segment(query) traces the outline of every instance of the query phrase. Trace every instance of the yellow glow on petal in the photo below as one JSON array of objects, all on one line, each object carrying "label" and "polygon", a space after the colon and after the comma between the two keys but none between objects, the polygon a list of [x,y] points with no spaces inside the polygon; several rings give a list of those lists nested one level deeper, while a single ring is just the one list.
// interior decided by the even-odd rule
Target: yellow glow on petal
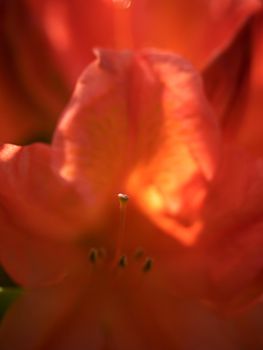
[{"label": "yellow glow on petal", "polygon": [[187,189],[184,191],[181,183],[174,177],[173,188],[170,183],[165,181],[147,183],[143,181],[141,177],[143,170],[141,167],[139,171],[135,171],[129,179],[126,187],[134,194],[134,199],[144,213],[148,216],[166,233],[175,237],[185,245],[192,245],[197,239],[202,229],[203,225],[202,221],[197,218],[196,214],[204,201],[206,194],[206,189],[197,187],[195,192],[190,191],[191,195],[187,194]]}]

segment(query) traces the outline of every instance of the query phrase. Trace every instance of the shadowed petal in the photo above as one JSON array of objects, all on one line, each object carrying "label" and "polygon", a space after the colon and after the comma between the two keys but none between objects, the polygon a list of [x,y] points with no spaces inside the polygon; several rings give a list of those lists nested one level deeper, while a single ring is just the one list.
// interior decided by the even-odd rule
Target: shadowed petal
[{"label": "shadowed petal", "polygon": [[1,227],[0,240],[0,259],[1,263],[15,280],[24,285],[43,285],[57,282],[64,278],[67,273],[79,264],[82,258],[82,253],[73,243],[68,241],[81,235],[87,227],[85,208],[74,191],[52,172],[49,161],[50,149],[47,145],[37,144],[32,146],[22,147],[10,145],[2,146],[0,152],[1,163],[0,168],[0,179],[1,183],[0,194],[1,201],[0,210],[0,223]]},{"label": "shadowed petal", "polygon": [[88,286],[84,280],[71,280],[56,287],[30,291],[24,294],[12,307],[1,324],[0,335],[1,349],[6,350],[11,348],[25,350],[70,350],[74,348],[81,350],[87,349],[98,350],[106,349],[113,350],[133,349],[144,350],[152,348],[157,350],[166,349],[191,350],[196,348],[196,344],[200,344],[203,349],[222,349],[235,350],[240,349],[241,344],[237,331],[229,320],[221,320],[204,306],[190,300],[178,298],[168,295],[164,292],[152,289],[151,282],[144,276],[145,280],[131,291],[122,279],[113,291],[111,287],[103,291],[96,286]]},{"label": "shadowed petal", "polygon": [[262,212],[263,184],[263,160],[253,158],[244,152],[227,147],[224,156],[219,172],[209,195],[205,211],[206,233],[203,237],[204,256],[206,256],[206,267],[209,272],[214,290],[215,298],[225,303],[230,302],[229,308],[239,308],[252,302],[262,294],[262,279],[263,263],[261,247],[263,242],[262,225],[263,227]]},{"label": "shadowed petal", "polygon": [[73,236],[78,236],[83,229],[85,218],[85,207],[74,190],[52,171],[50,161],[50,147],[43,144],[37,144],[30,146],[22,147],[7,144],[2,146],[0,150],[1,163],[0,168],[0,178],[2,185],[0,189],[1,205],[3,212],[11,223],[25,231],[46,237],[58,237],[61,239],[67,239]]},{"label": "shadowed petal", "polygon": [[[204,222],[203,233],[196,245],[186,255],[178,256],[172,263],[173,257],[170,257],[170,270],[174,270],[174,279],[179,278],[184,284],[186,289],[191,290],[195,293],[202,294],[221,310],[236,311],[248,306],[262,297],[262,274],[263,268],[262,249],[263,239],[262,230],[263,222],[262,218],[263,178],[263,164],[262,159],[255,160],[247,153],[227,146],[224,151],[224,155],[214,182],[211,187],[202,215]],[[185,276],[189,277],[188,281]]]},{"label": "shadowed petal", "polygon": [[238,141],[251,151],[258,155],[262,156],[263,152],[262,135],[263,128],[262,117],[262,107],[263,85],[263,66],[262,62],[263,54],[263,11],[261,11],[250,24],[251,33],[250,42],[250,63],[249,70],[247,73],[247,79],[245,100],[242,106],[242,112],[241,114],[242,118],[239,123],[238,134]]},{"label": "shadowed petal", "polygon": [[181,54],[191,61],[197,67],[202,69],[206,66],[231,43],[236,34],[253,13],[254,14],[261,6],[261,0],[187,0],[158,0],[150,1],[134,0],[134,18],[135,24],[134,29],[135,37],[142,47],[149,46],[164,49],[168,49]]},{"label": "shadowed petal", "polygon": [[0,8],[0,111],[1,119],[0,142],[18,143],[21,144],[29,143],[36,139],[45,140],[50,139],[56,121],[68,97],[69,89],[57,68],[49,49],[47,41],[43,38],[43,34],[38,26],[38,21],[33,19],[30,15],[24,0],[17,2],[1,1]]},{"label": "shadowed petal", "polygon": [[29,287],[42,286],[60,283],[70,273],[79,267],[85,261],[85,257],[80,249],[69,243],[53,240],[50,238],[47,239],[25,232],[19,227],[12,225],[6,217],[5,213],[1,213],[2,216],[0,221],[1,225],[0,250],[0,260],[1,264],[12,278],[18,283],[23,286]]},{"label": "shadowed petal", "polygon": [[[1,349],[39,350],[41,349],[45,350],[53,348],[49,342],[55,336],[56,337],[62,327],[74,317],[75,313],[81,306],[84,285],[78,284],[76,280],[71,280],[51,288],[42,288],[38,290],[27,291],[12,307],[9,314],[1,325],[0,335]],[[85,337],[79,338],[77,333],[74,338],[76,346],[85,341],[86,347],[90,343],[89,349],[100,349],[101,342],[97,335],[92,323],[86,323],[82,325],[85,326]],[[92,317],[96,316],[93,311],[86,313],[86,320],[92,321]],[[61,347],[59,343],[57,349],[72,349],[72,347]],[[93,322],[97,325],[99,323]]]},{"label": "shadowed petal", "polygon": [[77,0],[73,2],[69,0],[60,1],[56,0],[49,0],[40,3],[33,0],[24,0],[28,5],[28,12],[35,20],[48,39],[57,61],[70,81],[74,82],[87,63],[91,61],[92,55],[91,49],[98,46],[109,47],[116,49],[154,47],[176,52],[186,57],[198,68],[204,68],[208,64],[231,43],[236,34],[244,24],[261,6],[261,0],[143,0],[121,1],[107,0],[89,1]]}]

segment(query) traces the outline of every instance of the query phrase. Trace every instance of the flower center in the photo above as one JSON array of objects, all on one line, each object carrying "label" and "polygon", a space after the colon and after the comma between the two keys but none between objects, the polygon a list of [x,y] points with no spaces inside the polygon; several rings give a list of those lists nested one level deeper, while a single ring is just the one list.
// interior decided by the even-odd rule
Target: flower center
[{"label": "flower center", "polygon": [[120,270],[133,270],[136,265],[137,274],[139,270],[143,273],[146,273],[152,270],[153,264],[153,259],[149,256],[146,255],[143,248],[139,247],[129,254],[125,254],[123,250],[123,243],[125,235],[126,218],[127,212],[127,207],[129,199],[128,195],[120,193],[118,195],[120,215],[119,223],[119,227],[116,240],[115,252],[112,256],[108,256],[107,252],[105,248],[99,247],[94,247],[90,248],[88,258],[90,264],[96,266],[96,271],[112,272]]},{"label": "flower center", "polygon": [[[150,257],[145,255],[144,251],[140,248],[138,248],[130,255],[119,255],[117,261],[111,259],[107,259],[106,252],[103,248],[96,248],[94,247],[90,249],[88,257],[90,264],[99,266],[103,269],[107,268],[112,267],[112,270],[121,269],[125,269],[128,265],[137,263],[136,264],[140,263],[138,268],[143,272],[148,272],[152,270],[153,264],[153,259]],[[114,264],[111,263],[114,262]]]}]

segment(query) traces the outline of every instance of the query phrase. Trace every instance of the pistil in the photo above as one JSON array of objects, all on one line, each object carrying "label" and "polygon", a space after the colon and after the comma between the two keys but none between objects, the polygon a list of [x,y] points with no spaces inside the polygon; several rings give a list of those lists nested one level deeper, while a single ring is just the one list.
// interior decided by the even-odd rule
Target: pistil
[{"label": "pistil", "polygon": [[127,194],[125,194],[119,193],[118,196],[120,208],[120,223],[119,230],[116,242],[116,248],[115,252],[114,265],[116,265],[116,263],[121,255],[123,246],[123,241],[125,233],[126,216],[127,210],[127,206],[129,198]]},{"label": "pistil", "polygon": [[123,243],[125,235],[126,225],[127,206],[129,198],[127,194],[120,193],[117,195],[119,202],[120,218],[119,229],[117,233],[116,243],[114,255],[110,256],[104,247],[92,247],[89,252],[89,256],[88,257],[90,264],[95,265],[101,268],[97,269],[96,267],[96,275],[100,270],[103,276],[105,272],[108,277],[112,274],[115,276],[117,270],[127,270],[135,272],[136,276],[141,270],[141,273],[146,273],[152,270],[153,264],[153,259],[149,256],[145,255],[145,251],[142,247],[138,247],[135,251],[126,254],[123,249]]}]

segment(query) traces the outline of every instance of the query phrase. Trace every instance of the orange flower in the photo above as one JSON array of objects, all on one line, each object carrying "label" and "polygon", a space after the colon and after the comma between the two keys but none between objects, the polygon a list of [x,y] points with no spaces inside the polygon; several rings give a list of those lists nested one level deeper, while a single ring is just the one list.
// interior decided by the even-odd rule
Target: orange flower
[{"label": "orange flower", "polygon": [[[113,40],[115,47],[129,46],[142,47],[146,44],[173,49],[185,54],[203,73],[207,90],[217,116],[207,101],[198,73],[180,56],[155,50],[129,51],[100,50],[99,59],[90,65],[79,80],[71,101],[59,122],[51,145],[35,144],[26,147],[3,145],[0,152],[0,211],[1,215],[0,256],[2,264],[16,281],[27,287],[27,292],[11,309],[1,326],[0,341],[2,348],[39,349],[102,349],[159,349],[192,348],[197,344],[186,308],[201,315],[205,330],[214,318],[203,305],[192,300],[200,299],[213,306],[233,311],[247,306],[261,297],[262,246],[262,159],[255,158],[237,145],[238,136],[227,142],[216,119],[231,119],[232,106],[229,102],[235,91],[235,83],[229,95],[218,96],[217,84],[211,84],[214,74],[222,70],[222,63],[237,46],[231,47],[215,61],[220,52],[228,46],[248,17],[259,9],[260,1],[193,1],[191,7],[178,1],[151,4],[134,0],[133,4],[125,1],[126,9],[112,7],[112,3],[90,6],[91,14],[105,10],[105,18],[110,18],[114,39],[101,31],[97,34],[105,47]],[[49,1],[40,6],[28,0],[33,12],[43,16],[41,20],[56,59],[70,85],[90,57],[89,47],[98,39],[91,40],[87,47],[81,47],[85,33],[82,20],[63,26],[64,14],[70,23],[72,5],[66,1],[61,5],[51,6]],[[226,335],[229,326],[225,324],[223,334],[218,331],[216,338],[204,341],[201,349],[230,348]],[[115,197],[118,193],[128,193],[130,200],[125,214],[126,205],[121,201],[121,222]],[[183,40],[177,39],[185,26],[186,11],[192,19]],[[123,12],[135,25],[132,32],[123,19]],[[126,29],[120,35],[114,26],[121,23]],[[81,33],[80,40],[71,40],[74,32]],[[210,38],[211,25],[215,26],[215,38]],[[222,82],[228,81],[228,77],[222,74]],[[88,23],[92,27],[98,23],[93,20]],[[249,106],[256,106],[249,97]],[[178,22],[172,19],[178,12]],[[202,11],[196,12],[202,2]]]},{"label": "orange flower", "polygon": [[[205,320],[211,320],[211,314],[187,299],[192,296],[203,298],[236,307],[236,297],[247,303],[258,294],[257,276],[262,266],[258,246],[261,242],[259,202],[261,198],[262,171],[259,163],[228,149],[226,158],[220,147],[219,129],[203,93],[200,78],[188,62],[173,54],[147,50],[136,53],[101,50],[97,61],[90,65],[79,80],[72,98],[58,125],[51,146],[37,144],[25,147],[4,145],[1,151],[1,222],[1,262],[18,282],[32,288],[11,310],[1,327],[1,345],[3,349],[13,348],[38,349],[92,348],[133,349],[172,349],[185,346],[186,334],[175,332],[175,325],[188,322],[188,315],[180,311],[180,303],[197,308]],[[131,199],[127,216],[126,229],[118,230],[118,210],[114,199],[119,192],[128,193]],[[225,347],[224,336],[207,345],[208,350],[213,345]],[[257,294],[246,293],[255,287],[256,282]],[[235,174],[242,169],[243,174],[236,179]],[[121,197],[122,211],[126,205]],[[217,167],[221,169],[213,180]],[[194,338],[187,342],[193,347]],[[254,223],[257,216],[260,224]],[[187,245],[179,245],[178,240]]]},{"label": "orange flower", "polygon": [[[98,60],[90,65],[79,80],[72,99],[59,123],[51,147],[39,144],[24,147],[5,145],[1,151],[1,182],[5,184],[1,189],[1,224],[3,229],[1,236],[1,260],[7,271],[21,283],[27,286],[43,286],[47,304],[50,298],[61,298],[47,324],[40,311],[39,327],[35,336],[25,343],[27,348],[64,348],[67,343],[83,348],[89,344],[94,347],[106,341],[115,349],[124,347],[125,342],[132,348],[164,347],[174,349],[177,341],[172,330],[174,311],[170,306],[177,303],[174,295],[178,278],[172,273],[168,280],[165,276],[169,258],[176,260],[184,250],[174,238],[190,243],[199,228],[196,219],[216,166],[219,141],[218,130],[202,91],[200,79],[191,66],[178,56],[156,51],[143,51],[138,53],[101,51]],[[13,325],[12,312],[2,328],[1,345],[3,349],[7,346],[15,348],[21,341],[19,333],[27,334],[22,325]],[[117,229],[118,210],[114,203],[117,192],[127,192],[131,198],[128,215],[127,231],[121,232]],[[82,299],[83,314],[77,316],[68,338],[61,334],[58,327],[63,318],[78,309],[77,304]],[[18,332],[11,340],[8,335],[10,321],[14,332]],[[139,323],[128,319],[127,312],[140,319]],[[158,334],[147,339],[152,329],[159,329]],[[191,215],[191,221],[186,223],[185,210]],[[36,293],[42,295],[41,291],[32,291],[32,304]],[[80,337],[74,335],[77,329],[81,332]],[[191,200],[188,194],[189,190],[193,194]],[[151,321],[147,310],[153,315]],[[138,252],[140,246],[144,251]]]}]

